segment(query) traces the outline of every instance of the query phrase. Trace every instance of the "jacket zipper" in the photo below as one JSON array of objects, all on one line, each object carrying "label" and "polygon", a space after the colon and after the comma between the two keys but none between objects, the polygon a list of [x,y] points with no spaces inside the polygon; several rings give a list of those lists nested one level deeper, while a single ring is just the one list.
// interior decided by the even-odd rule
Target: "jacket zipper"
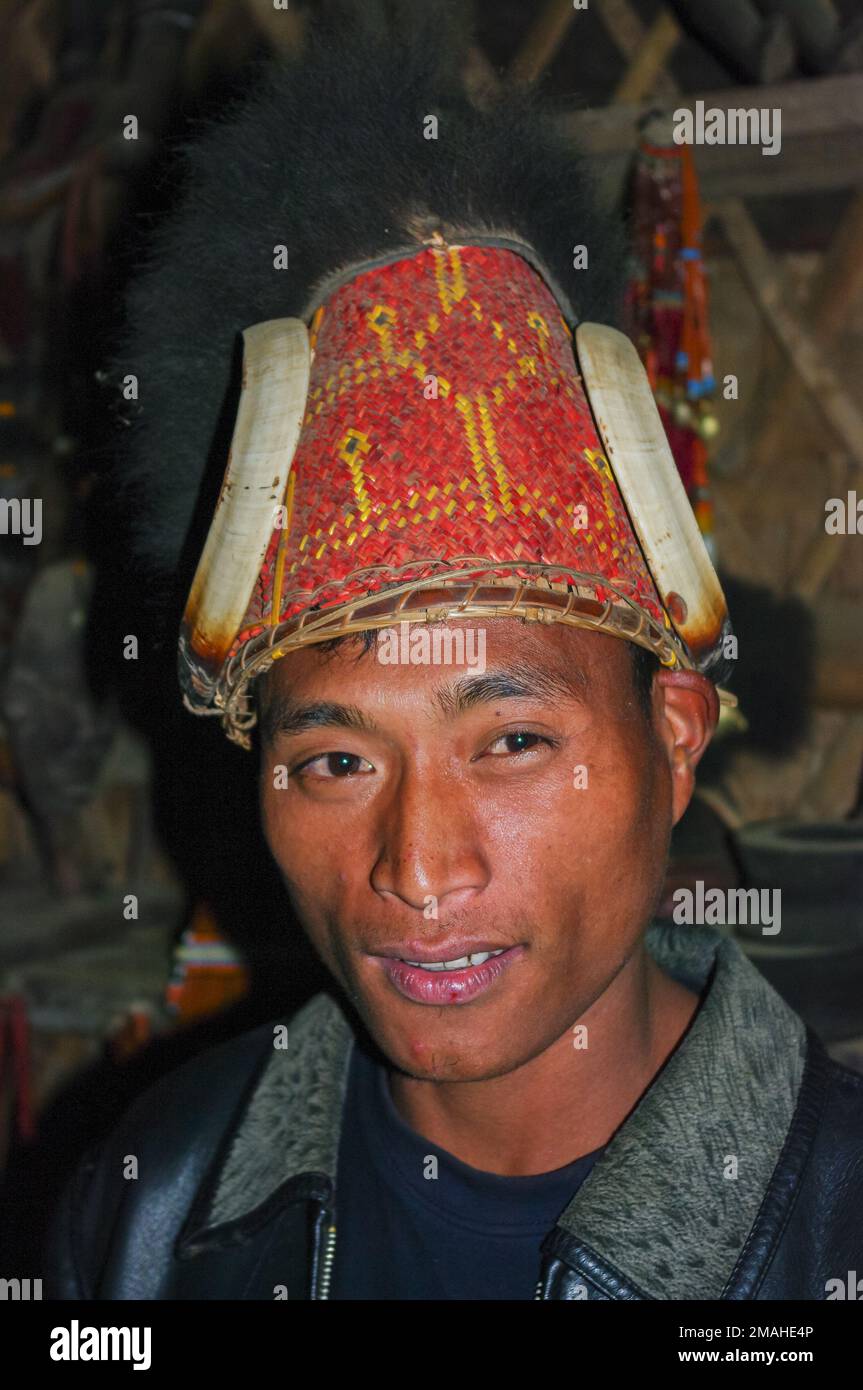
[{"label": "jacket zipper", "polygon": [[320,1273],[316,1298],[324,1300],[329,1299],[329,1292],[332,1276],[336,1243],[336,1226],[332,1223],[327,1229],[325,1239],[325,1246]]}]

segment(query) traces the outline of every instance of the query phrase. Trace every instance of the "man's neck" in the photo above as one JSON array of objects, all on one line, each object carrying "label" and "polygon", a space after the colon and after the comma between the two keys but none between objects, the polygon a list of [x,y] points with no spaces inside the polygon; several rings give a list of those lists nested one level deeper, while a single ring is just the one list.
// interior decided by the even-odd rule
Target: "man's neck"
[{"label": "man's neck", "polygon": [[700,998],[662,972],[642,944],[608,988],[576,1022],[588,1026],[589,1047],[574,1049],[571,1027],[540,1055],[508,1074],[481,1082],[440,1082],[417,1079],[392,1070],[388,1076],[395,1109],[409,1126],[433,1143],[478,1170],[510,1176],[551,1172],[605,1145],[639,1099],[686,1031]]}]

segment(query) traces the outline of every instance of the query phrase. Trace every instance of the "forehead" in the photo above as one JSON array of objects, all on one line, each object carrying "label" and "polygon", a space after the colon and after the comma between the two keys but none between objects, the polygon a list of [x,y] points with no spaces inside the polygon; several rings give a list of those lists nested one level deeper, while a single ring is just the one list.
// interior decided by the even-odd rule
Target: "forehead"
[{"label": "forehead", "polygon": [[361,638],[343,640],[330,649],[312,646],[286,653],[257,684],[265,703],[277,695],[300,699],[336,699],[385,704],[389,701],[439,701],[442,692],[483,678],[493,694],[492,676],[506,677],[512,686],[523,685],[526,693],[547,699],[570,697],[589,704],[596,700],[616,701],[631,691],[631,645],[611,635],[554,624],[543,624],[504,618],[493,618],[481,623],[468,619],[443,623],[403,623],[376,633],[367,648]]}]

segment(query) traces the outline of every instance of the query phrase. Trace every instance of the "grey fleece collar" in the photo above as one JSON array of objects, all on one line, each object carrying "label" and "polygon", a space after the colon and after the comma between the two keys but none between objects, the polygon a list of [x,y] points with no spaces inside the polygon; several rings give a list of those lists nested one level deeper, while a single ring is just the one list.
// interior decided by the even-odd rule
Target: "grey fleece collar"
[{"label": "grey fleece collar", "polygon": [[803,1073],[806,1048],[806,1028],[731,939],[708,927],[662,925],[651,927],[647,943],[655,960],[688,987],[701,990],[716,960],[714,981],[685,1039],[613,1139],[557,1223],[650,1298],[671,1300],[719,1298],[755,1219],[790,1126]]},{"label": "grey fleece collar", "polygon": [[[613,1139],[557,1223],[649,1298],[672,1299],[719,1299],[755,1218],[791,1122],[804,1067],[806,1044],[805,1025],[751,964],[735,941],[712,928],[654,923],[647,932],[647,945],[655,961],[686,986],[701,992],[715,963],[713,982],[685,1038]],[[351,1026],[334,999],[320,993],[289,1022],[289,1048],[272,1052],[220,1171],[205,1227],[207,1231],[253,1212],[290,1178],[309,1172],[324,1173],[335,1183],[341,1120],[353,1041]]]}]

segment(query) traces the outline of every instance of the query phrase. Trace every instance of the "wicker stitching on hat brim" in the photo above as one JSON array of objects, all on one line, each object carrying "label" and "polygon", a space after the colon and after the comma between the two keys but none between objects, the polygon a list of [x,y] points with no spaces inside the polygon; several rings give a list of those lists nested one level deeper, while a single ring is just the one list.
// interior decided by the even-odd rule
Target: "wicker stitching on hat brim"
[{"label": "wicker stitching on hat brim", "polygon": [[[457,561],[414,561],[396,570],[376,566],[356,573],[351,579],[387,573],[391,580],[400,573],[433,563],[441,570],[420,580],[412,578],[326,609],[311,603],[287,621],[266,628],[245,642],[226,664],[210,706],[203,707],[184,696],[185,707],[198,714],[220,714],[227,737],[248,750],[251,746],[250,731],[258,721],[248,689],[251,682],[292,650],[373,629],[384,629],[400,621],[439,623],[469,619],[520,618],[526,621],[562,624],[606,633],[653,651],[664,667],[694,669],[693,662],[671,629],[667,629],[605,577],[561,566],[463,557]],[[423,602],[423,594],[430,589],[453,592],[452,601]],[[495,576],[493,572],[513,568],[530,573],[530,579]],[[615,595],[603,601],[595,597],[596,588]],[[309,598],[318,598],[328,583]]]}]

